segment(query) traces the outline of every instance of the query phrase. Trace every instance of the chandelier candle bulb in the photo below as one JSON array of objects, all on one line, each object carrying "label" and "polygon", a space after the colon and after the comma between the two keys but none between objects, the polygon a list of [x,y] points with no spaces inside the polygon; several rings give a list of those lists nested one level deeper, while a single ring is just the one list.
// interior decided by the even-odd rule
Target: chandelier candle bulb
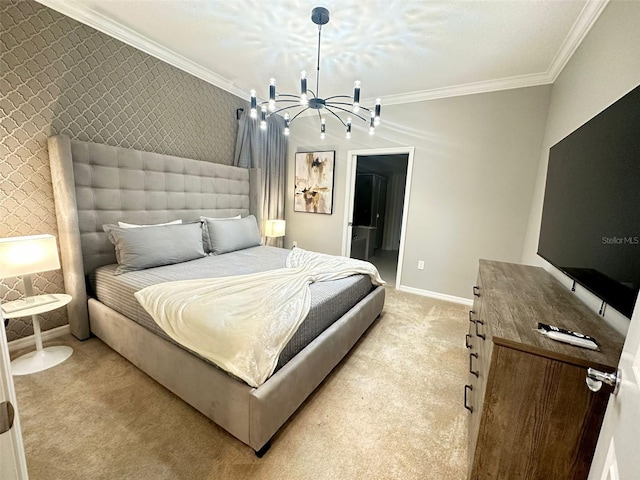
[{"label": "chandelier candle bulb", "polygon": [[359,111],[360,105],[359,107],[360,97],[360,90],[361,82],[359,81],[355,81],[354,84],[353,106],[353,112],[356,113]]},{"label": "chandelier candle bulb", "polygon": [[290,133],[290,127],[289,129],[290,121],[290,117],[288,113],[285,113],[284,115],[285,125],[284,132],[283,132],[285,136],[288,136]]},{"label": "chandelier candle bulb", "polygon": [[352,121],[350,116],[348,119],[347,117],[347,123],[346,138],[349,139],[351,138],[351,135]]},{"label": "chandelier candle bulb", "polygon": [[250,108],[250,116],[253,120],[257,118],[257,103],[256,92],[255,90],[251,90],[250,95],[251,95]]},{"label": "chandelier candle bulb", "polygon": [[266,120],[267,110],[266,106],[263,105],[261,109],[261,116],[260,127],[262,130],[266,130],[267,126]]},{"label": "chandelier candle bulb", "polygon": [[276,105],[275,98],[276,100],[276,82],[275,78],[271,78],[270,80],[269,87],[269,95],[268,108],[271,112],[275,111]]},{"label": "chandelier candle bulb", "polygon": [[376,99],[375,112],[375,116],[374,125],[377,126],[380,124],[381,101],[381,100],[382,99],[378,98]]},{"label": "chandelier candle bulb", "polygon": [[307,89],[307,72],[303,70],[301,73],[301,87],[300,102],[303,106],[308,104]]},{"label": "chandelier candle bulb", "polygon": [[321,134],[320,138],[324,140],[326,136],[326,125],[325,120],[326,119],[322,118],[321,123]]},{"label": "chandelier candle bulb", "polygon": [[374,135],[375,131],[375,114],[372,110],[370,113],[370,122],[369,135]]}]

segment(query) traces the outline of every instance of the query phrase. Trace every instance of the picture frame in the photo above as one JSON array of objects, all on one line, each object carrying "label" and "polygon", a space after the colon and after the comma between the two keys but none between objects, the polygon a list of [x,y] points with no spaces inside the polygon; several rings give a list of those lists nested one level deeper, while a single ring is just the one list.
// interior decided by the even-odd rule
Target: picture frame
[{"label": "picture frame", "polygon": [[335,151],[314,151],[312,152],[299,152],[295,154],[294,208],[295,212],[326,214],[331,215],[333,211],[333,198],[335,163]]}]

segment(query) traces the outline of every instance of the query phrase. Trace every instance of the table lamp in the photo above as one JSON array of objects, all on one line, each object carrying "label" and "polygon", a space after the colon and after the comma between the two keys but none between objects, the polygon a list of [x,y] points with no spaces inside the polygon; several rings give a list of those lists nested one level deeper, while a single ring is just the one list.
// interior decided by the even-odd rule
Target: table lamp
[{"label": "table lamp", "polygon": [[20,302],[12,302],[11,312],[5,308],[6,314],[19,309],[33,307],[37,301],[41,304],[48,303],[49,299],[44,296],[34,297],[31,276],[33,274],[60,269],[56,240],[52,235],[45,234],[29,236],[4,238],[0,239],[0,279],[22,276],[26,297]]},{"label": "table lamp", "polygon": [[60,265],[55,237],[47,234],[39,235],[4,238],[0,238],[0,279],[21,276],[24,284],[25,298],[2,305],[3,312],[7,318],[14,318],[22,316],[31,316],[33,321],[36,351],[22,356],[12,362],[12,370],[13,374],[31,373],[51,367],[60,363],[70,356],[73,350],[66,346],[58,346],[43,348],[38,314],[46,312],[65,305],[71,300],[71,296],[49,294],[34,296],[31,275],[59,269]]},{"label": "table lamp", "polygon": [[281,237],[285,235],[285,220],[267,220],[265,223],[265,237]]}]

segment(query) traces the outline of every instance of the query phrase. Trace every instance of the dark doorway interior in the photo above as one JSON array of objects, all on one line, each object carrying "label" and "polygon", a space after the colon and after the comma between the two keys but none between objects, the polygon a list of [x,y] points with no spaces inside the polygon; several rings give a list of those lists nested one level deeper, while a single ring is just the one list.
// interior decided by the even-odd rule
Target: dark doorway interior
[{"label": "dark doorway interior", "polygon": [[391,155],[357,156],[356,177],[354,193],[354,205],[351,247],[351,257],[366,260],[376,265],[383,279],[390,285],[395,284],[401,230],[408,160],[408,154],[395,154]]}]

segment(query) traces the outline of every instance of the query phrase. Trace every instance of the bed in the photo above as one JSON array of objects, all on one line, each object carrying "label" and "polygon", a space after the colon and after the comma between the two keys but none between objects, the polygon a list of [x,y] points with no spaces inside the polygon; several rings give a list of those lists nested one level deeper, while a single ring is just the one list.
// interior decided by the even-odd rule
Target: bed
[{"label": "bed", "polygon": [[[268,449],[277,431],[349,351],[381,312],[384,302],[384,287],[365,286],[356,279],[346,280],[343,290],[357,296],[357,303],[333,314],[339,317],[307,344],[299,338],[288,344],[275,372],[257,389],[236,378],[162,334],[131,300],[101,292],[104,288],[95,282],[97,277],[109,278],[116,262],[114,247],[101,226],[122,221],[141,224],[161,223],[177,219],[187,222],[205,217],[255,216],[260,226],[261,183],[260,171],[159,154],[72,140],[62,134],[48,138],[48,143],[65,287],[74,300],[67,306],[71,333],[81,341],[95,335],[139,368],[262,456]],[[250,250],[263,250],[258,254],[267,259],[264,268],[277,267],[283,260],[284,250],[261,246]],[[337,303],[327,285],[317,287],[321,293],[312,294],[317,312]],[[202,262],[227,262],[239,266],[240,261],[224,255],[205,257]],[[132,285],[119,287],[132,292],[149,283],[137,279]],[[252,253],[244,250],[237,253],[238,258]]]}]

